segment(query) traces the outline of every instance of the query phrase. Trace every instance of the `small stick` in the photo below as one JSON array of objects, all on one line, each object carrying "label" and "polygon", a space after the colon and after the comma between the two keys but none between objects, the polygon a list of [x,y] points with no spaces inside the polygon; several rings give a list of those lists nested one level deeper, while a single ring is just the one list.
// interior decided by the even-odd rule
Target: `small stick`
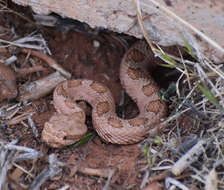
[{"label": "small stick", "polygon": [[50,27],[54,27],[55,26],[57,22],[57,18],[53,16],[45,15],[34,14],[33,16],[37,24]]},{"label": "small stick", "polygon": [[6,124],[9,125],[14,125],[19,123],[24,120],[28,119],[28,118],[31,113],[26,113],[26,112],[22,114],[15,117],[8,121],[6,121]]},{"label": "small stick", "polygon": [[[0,175],[0,189],[3,189],[4,184],[6,184],[7,176],[7,174],[8,168],[16,152],[15,150],[10,153],[8,149],[4,147],[4,142],[3,144],[0,140],[1,145],[0,143],[0,166],[1,170]],[[16,144],[18,141],[17,140],[13,140],[10,144]]]},{"label": "small stick", "polygon": [[214,190],[218,190],[218,185],[217,174],[215,170],[216,169],[212,169],[206,177],[205,186],[205,190],[209,190],[213,189]]},{"label": "small stick", "polygon": [[7,120],[11,119],[13,117],[18,113],[21,108],[22,107],[16,107],[15,109],[7,112],[7,114],[5,111],[5,117],[3,117]]},{"label": "small stick", "polygon": [[58,84],[65,80],[67,80],[58,72],[56,72],[51,74],[46,77],[30,83],[29,84],[25,84],[20,87],[19,88],[19,94],[20,94],[18,98],[21,101],[33,100],[38,99],[41,97],[45,96],[45,95],[50,93]]},{"label": "small stick", "polygon": [[22,50],[21,48],[22,52],[27,53],[31,53],[31,55],[33,55],[37,57],[38,57],[43,60],[47,63],[48,63],[49,66],[55,69],[59,72],[64,76],[67,78],[71,78],[71,74],[69,72],[65,71],[63,67],[60,65],[52,58],[40,51],[38,51],[22,48]]},{"label": "small stick", "polygon": [[13,165],[14,166],[20,170],[24,173],[28,175],[32,178],[34,178],[34,176],[28,171],[21,166],[17,164],[14,162]]},{"label": "small stick", "polygon": [[146,170],[141,183],[140,187],[141,189],[146,186],[148,180],[149,174],[149,170]]},{"label": "small stick", "polygon": [[9,170],[13,163],[21,161],[33,159],[36,160],[39,156],[40,158],[40,153],[34,149],[22,146],[20,146],[14,145],[19,141],[17,140],[13,140],[12,142],[8,143],[0,141],[0,169],[1,167],[0,174],[0,189],[3,189],[3,187],[7,182],[7,174]]},{"label": "small stick", "polygon": [[150,177],[148,180],[148,183],[151,183],[157,181],[162,180],[169,176],[170,176],[171,172],[168,170],[166,170],[164,171],[158,175]]},{"label": "small stick", "polygon": [[80,167],[78,170],[78,172],[82,173],[83,174],[97,176],[105,178],[109,178],[107,177],[111,176],[111,172],[113,175],[116,171],[116,168],[112,168],[100,169],[88,168],[84,167]]},{"label": "small stick", "polygon": [[64,185],[64,186],[58,189],[59,190],[65,190],[70,189],[70,186],[67,184]]},{"label": "small stick", "polygon": [[174,175],[176,175],[176,176],[181,174],[183,170],[189,166],[190,166],[190,164],[197,160],[200,155],[202,154],[205,149],[206,142],[205,140],[201,140],[195,145],[185,154],[174,164],[171,170]]},{"label": "small stick", "polygon": [[171,185],[169,184],[172,184],[179,188],[183,190],[189,190],[189,188],[184,185],[179,181],[173,178],[169,177],[167,177],[165,181],[166,187],[166,189],[172,189],[168,187]]},{"label": "small stick", "polygon": [[[31,160],[29,159],[35,160],[42,155],[41,154],[41,153],[37,151],[34,149],[28,147],[15,145],[13,145],[19,141],[15,140],[10,143],[6,144],[6,143],[0,141],[0,151],[2,151],[2,149],[9,151],[9,150],[13,151],[17,151],[17,154],[14,156],[13,161],[16,162],[27,160]],[[1,159],[2,161],[2,158]]]},{"label": "small stick", "polygon": [[65,164],[57,160],[56,156],[53,154],[52,153],[49,157],[49,166],[48,168],[43,170],[34,180],[31,185],[28,189],[29,190],[39,190],[41,185],[46,182],[49,178],[53,177],[61,172],[62,172],[62,168],[64,165]]},{"label": "small stick", "polygon": [[17,77],[25,76],[26,75],[32,73],[41,71],[45,71],[47,69],[45,68],[44,67],[40,65],[37,65],[29,68],[25,68],[19,69],[16,71]]},{"label": "small stick", "polygon": [[36,138],[39,137],[39,134],[35,124],[32,118],[32,114],[31,113],[28,117],[28,123],[32,130],[34,135]]},{"label": "small stick", "polygon": [[7,44],[6,47],[10,46],[14,46],[26,48],[30,48],[34,49],[43,50],[44,48],[39,45],[25,44],[20,43],[16,42],[17,41],[11,42],[6,40],[0,39],[1,44],[2,43],[6,43]]},{"label": "small stick", "polygon": [[17,57],[14,55],[12,56],[6,60],[5,61],[5,66],[7,66],[15,62],[16,60],[17,62]]},{"label": "small stick", "polygon": [[12,151],[9,153],[8,154],[8,150],[4,150],[6,151],[1,151],[2,156],[4,153],[4,158],[2,159],[0,164],[1,166],[0,181],[0,189],[3,189],[3,187],[7,180],[7,175],[8,169],[10,166],[16,153],[16,151]]}]

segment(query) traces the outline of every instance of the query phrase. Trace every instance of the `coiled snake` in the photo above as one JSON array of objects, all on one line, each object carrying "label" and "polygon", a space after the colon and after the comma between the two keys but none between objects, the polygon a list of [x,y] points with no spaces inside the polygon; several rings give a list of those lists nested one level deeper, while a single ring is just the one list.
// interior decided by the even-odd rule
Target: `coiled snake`
[{"label": "coiled snake", "polygon": [[153,134],[158,128],[160,120],[166,116],[167,112],[167,108],[165,104],[158,94],[159,88],[151,76],[147,73],[145,68],[150,61],[148,53],[149,52],[149,48],[146,42],[138,42],[131,47],[125,54],[121,62],[120,71],[120,77],[121,83],[127,92],[136,103],[139,109],[139,115],[133,119],[122,119],[118,117],[115,111],[115,103],[112,95],[109,89],[102,84],[94,81],[84,79],[70,80],[64,82],[58,85],[54,91],[53,98],[55,107],[57,112],[51,117],[49,121],[45,123],[42,133],[42,139],[48,144],[53,147],[61,147],[72,144],[80,139],[87,132],[87,128],[85,124],[85,112],[76,104],[75,100],[84,100],[91,104],[92,108],[92,117],[93,125],[98,134],[104,141],[117,144],[132,144],[141,141],[149,134]]}]

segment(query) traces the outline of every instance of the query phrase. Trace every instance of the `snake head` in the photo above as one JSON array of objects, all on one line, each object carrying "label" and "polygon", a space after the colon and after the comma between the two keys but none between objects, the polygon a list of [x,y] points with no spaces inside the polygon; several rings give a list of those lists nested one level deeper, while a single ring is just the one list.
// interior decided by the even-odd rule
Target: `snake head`
[{"label": "snake head", "polygon": [[87,127],[83,121],[79,119],[76,114],[72,115],[63,115],[56,113],[51,117],[49,121],[45,123],[44,128],[42,132],[42,140],[48,144],[50,146],[56,148],[61,148],[65,146],[73,144],[79,140],[80,138],[84,136],[87,131]]}]

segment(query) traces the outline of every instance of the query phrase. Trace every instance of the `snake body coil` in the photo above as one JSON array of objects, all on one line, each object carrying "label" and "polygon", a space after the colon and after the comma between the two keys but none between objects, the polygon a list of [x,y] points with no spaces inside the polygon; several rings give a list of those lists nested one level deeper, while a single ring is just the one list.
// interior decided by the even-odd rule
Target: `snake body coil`
[{"label": "snake body coil", "polygon": [[91,104],[92,108],[92,115],[93,125],[98,134],[104,141],[117,144],[132,144],[143,140],[148,134],[153,133],[157,130],[158,124],[162,118],[166,116],[167,112],[167,108],[165,104],[158,95],[159,88],[149,74],[147,73],[145,68],[150,60],[148,55],[149,49],[148,45],[144,42],[139,42],[131,47],[125,54],[122,60],[120,68],[120,79],[122,84],[126,91],[136,103],[139,109],[139,115],[133,119],[122,119],[117,116],[115,110],[115,103],[112,95],[110,91],[106,86],[94,81],[83,79],[65,81],[57,86],[54,92],[54,105],[57,111],[45,125],[42,134],[42,139],[53,147],[62,147],[66,145],[72,144],[84,136],[87,130],[85,123],[85,112],[74,102],[77,100],[84,100]]}]

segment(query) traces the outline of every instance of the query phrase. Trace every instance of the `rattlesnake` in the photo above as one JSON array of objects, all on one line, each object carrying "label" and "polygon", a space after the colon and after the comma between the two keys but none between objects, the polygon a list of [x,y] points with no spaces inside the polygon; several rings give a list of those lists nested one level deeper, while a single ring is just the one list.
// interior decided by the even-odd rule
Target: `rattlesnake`
[{"label": "rattlesnake", "polygon": [[[87,132],[87,128],[85,124],[85,112],[76,104],[75,100],[84,100],[91,104],[92,108],[92,117],[93,125],[98,134],[104,141],[117,144],[132,144],[143,140],[147,135],[152,134],[159,128],[159,122],[167,115],[167,108],[165,104],[158,94],[159,88],[151,76],[147,73],[145,68],[150,60],[149,59],[149,48],[146,42],[138,42],[131,47],[125,54],[121,62],[120,71],[120,79],[122,84],[126,91],[136,103],[139,109],[139,115],[133,119],[122,119],[117,116],[115,110],[115,103],[112,95],[109,89],[102,84],[91,80],[84,79],[68,80],[60,84],[55,88],[53,96],[54,104],[57,112],[51,117],[49,121],[45,123],[42,133],[42,139],[49,145],[53,147],[62,147],[66,145],[72,144],[80,139]],[[153,68],[154,64],[150,67]]]}]

